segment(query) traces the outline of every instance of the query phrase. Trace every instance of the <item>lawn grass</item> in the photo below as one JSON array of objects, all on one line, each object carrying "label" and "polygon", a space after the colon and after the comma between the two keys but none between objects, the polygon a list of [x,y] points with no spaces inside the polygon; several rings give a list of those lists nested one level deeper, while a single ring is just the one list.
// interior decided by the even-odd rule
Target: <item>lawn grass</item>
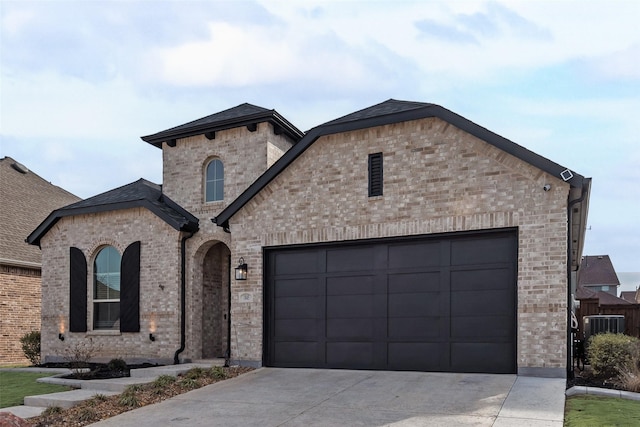
[{"label": "lawn grass", "polygon": [[69,387],[51,384],[41,383],[36,382],[36,379],[43,377],[51,376],[51,374],[43,373],[12,371],[0,371],[0,408],[22,405],[25,396],[37,395],[65,391],[71,390]]},{"label": "lawn grass", "polygon": [[579,395],[570,397],[566,399],[565,415],[564,427],[606,426],[625,426],[640,425],[640,403],[637,401],[617,398],[586,395]]}]

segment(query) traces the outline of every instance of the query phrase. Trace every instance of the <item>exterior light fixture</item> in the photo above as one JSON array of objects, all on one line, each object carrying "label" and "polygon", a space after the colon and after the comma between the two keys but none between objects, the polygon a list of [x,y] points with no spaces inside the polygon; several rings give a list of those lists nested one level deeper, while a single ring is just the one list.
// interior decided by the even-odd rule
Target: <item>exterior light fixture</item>
[{"label": "exterior light fixture", "polygon": [[235,269],[235,279],[238,280],[247,280],[247,275],[248,267],[246,263],[245,262],[243,257],[242,256],[239,260],[239,265]]},{"label": "exterior light fixture", "polygon": [[58,335],[58,339],[62,341],[66,340],[65,339],[64,335],[63,333],[59,333]]},{"label": "exterior light fixture", "polygon": [[154,342],[156,339],[156,338],[153,333],[149,333],[149,337],[150,341]]}]

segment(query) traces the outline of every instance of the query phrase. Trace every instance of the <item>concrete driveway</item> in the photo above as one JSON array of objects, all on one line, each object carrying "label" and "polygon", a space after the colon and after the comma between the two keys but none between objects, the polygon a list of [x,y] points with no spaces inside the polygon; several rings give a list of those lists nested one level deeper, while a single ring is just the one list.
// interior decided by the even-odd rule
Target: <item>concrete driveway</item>
[{"label": "concrete driveway", "polygon": [[95,424],[102,427],[111,426],[300,426],[459,426],[547,426],[562,427],[563,421],[565,380],[522,377],[510,375],[368,371],[262,368],[239,377],[189,392],[158,404],[138,409]]}]

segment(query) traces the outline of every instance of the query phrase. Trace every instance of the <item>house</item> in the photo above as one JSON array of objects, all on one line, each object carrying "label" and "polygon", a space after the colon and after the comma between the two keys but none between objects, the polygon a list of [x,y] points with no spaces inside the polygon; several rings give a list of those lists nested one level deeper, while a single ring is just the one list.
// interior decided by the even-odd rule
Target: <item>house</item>
[{"label": "house", "polygon": [[578,273],[578,287],[587,289],[596,292],[601,291],[610,293],[614,296],[618,295],[617,290],[620,284],[609,255],[598,255],[596,256],[584,256],[581,267]]},{"label": "house", "polygon": [[639,303],[640,303],[640,293],[637,289],[636,291],[622,291],[620,295],[620,298],[626,301],[634,304]]},{"label": "house", "polygon": [[568,306],[581,258],[591,179],[538,155],[438,105],[392,99],[325,123],[303,133],[276,111],[245,104],[141,138],[163,151],[163,185],[141,180],[52,212],[31,234],[27,241],[41,247],[46,267],[43,272],[42,350],[46,360],[55,360],[89,337],[97,358],[123,357],[168,363],[219,357],[229,358],[231,363],[259,366],[509,373],[564,377],[571,366]]},{"label": "house", "polygon": [[20,339],[25,333],[34,330],[40,330],[41,270],[41,253],[39,249],[26,243],[25,239],[34,228],[45,219],[52,210],[79,200],[79,198],[61,188],[51,184],[9,156],[0,159],[0,308],[0,364],[23,364],[28,362],[22,351]]}]

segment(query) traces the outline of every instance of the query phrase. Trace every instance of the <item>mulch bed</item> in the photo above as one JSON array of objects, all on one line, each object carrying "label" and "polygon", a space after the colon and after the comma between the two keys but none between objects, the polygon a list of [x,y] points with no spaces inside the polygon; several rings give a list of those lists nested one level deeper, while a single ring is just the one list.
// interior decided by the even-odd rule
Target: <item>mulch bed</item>
[{"label": "mulch bed", "polygon": [[110,396],[99,395],[79,405],[69,409],[48,409],[40,416],[28,419],[29,425],[36,427],[66,427],[70,426],[77,427],[85,426],[137,408],[157,403],[183,393],[224,380],[236,377],[254,369],[247,367],[226,367],[198,371],[194,374],[189,372],[168,383],[158,383],[158,381],[138,386],[131,387],[120,395]]}]

